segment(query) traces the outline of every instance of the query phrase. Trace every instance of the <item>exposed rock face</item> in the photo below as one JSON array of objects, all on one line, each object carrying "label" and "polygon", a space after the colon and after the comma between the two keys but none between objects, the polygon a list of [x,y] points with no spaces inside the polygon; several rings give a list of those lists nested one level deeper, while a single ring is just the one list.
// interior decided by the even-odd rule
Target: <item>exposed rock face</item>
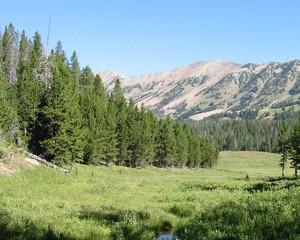
[{"label": "exposed rock face", "polygon": [[283,108],[287,108],[293,105],[298,106],[300,102],[299,98],[300,94],[300,60],[281,63],[276,62],[265,64],[250,64],[242,65],[226,61],[201,62],[175,69],[171,71],[146,75],[135,77],[126,77],[110,72],[104,72],[100,74],[107,89],[112,89],[114,82],[118,77],[121,80],[125,96],[133,98],[138,105],[143,104],[153,110],[160,115],[170,115],[176,118],[190,118],[198,120],[211,115],[226,112],[237,112],[251,110],[257,110],[260,116],[270,116]]}]

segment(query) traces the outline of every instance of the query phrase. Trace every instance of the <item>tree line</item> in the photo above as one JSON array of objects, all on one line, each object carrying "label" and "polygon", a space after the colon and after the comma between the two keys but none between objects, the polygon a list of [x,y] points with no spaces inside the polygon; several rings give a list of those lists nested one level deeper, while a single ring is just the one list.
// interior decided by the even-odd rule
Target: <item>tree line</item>
[{"label": "tree line", "polygon": [[278,152],[278,144],[277,140],[284,123],[291,127],[295,126],[298,118],[294,118],[283,120],[256,120],[258,119],[247,120],[243,119],[239,120],[216,118],[208,118],[201,121],[188,121],[187,124],[198,132],[202,136],[209,139],[217,146],[220,151],[251,151]]},{"label": "tree line", "polygon": [[282,177],[284,177],[284,172],[287,167],[291,167],[294,168],[296,179],[298,176],[298,170],[300,170],[300,119],[297,124],[292,128],[291,128],[285,123],[282,128],[279,135],[278,139],[278,143],[279,151],[281,155],[280,161],[280,165],[282,170]]},{"label": "tree line", "polygon": [[48,55],[45,51],[40,35],[37,31],[31,40],[23,31],[20,35],[15,29],[13,25],[9,23],[0,39],[0,134],[52,162],[62,165],[68,165],[75,161],[87,164],[102,165],[114,164],[132,167],[142,167],[148,165],[163,167],[173,166],[180,167],[208,167],[214,164],[218,156],[218,152],[212,143],[206,139],[201,137],[185,124],[180,124],[168,118],[158,118],[151,112],[142,106],[137,107],[132,99],[126,100],[123,95],[120,81],[116,80],[114,88],[111,92],[106,92],[99,74],[95,76],[89,66],[81,68],[75,51],[68,60],[60,42]]}]

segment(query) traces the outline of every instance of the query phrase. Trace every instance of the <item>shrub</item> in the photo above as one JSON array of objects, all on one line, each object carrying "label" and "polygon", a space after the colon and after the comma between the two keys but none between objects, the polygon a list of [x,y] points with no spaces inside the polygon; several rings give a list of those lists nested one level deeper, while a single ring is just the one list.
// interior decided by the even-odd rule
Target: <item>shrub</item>
[{"label": "shrub", "polygon": [[5,151],[0,150],[0,160],[4,159],[6,156],[4,152]]},{"label": "shrub", "polygon": [[296,237],[300,237],[300,209],[295,198],[296,194],[295,194],[293,199],[291,199],[290,204],[285,204],[282,198],[277,201],[268,202],[268,198],[264,199],[259,197],[249,199],[238,203],[232,201],[220,204],[215,208],[210,211],[204,212],[201,213],[184,226],[179,229],[177,235],[182,239],[186,239],[191,240],[195,239],[212,240],[223,240],[228,239],[232,240],[239,239],[262,239],[266,240],[277,239],[287,240],[288,239],[299,239]]},{"label": "shrub", "polygon": [[187,204],[176,204],[172,206],[169,210],[169,212],[177,216],[182,217],[188,217],[192,215],[193,215],[194,210],[194,206]]}]

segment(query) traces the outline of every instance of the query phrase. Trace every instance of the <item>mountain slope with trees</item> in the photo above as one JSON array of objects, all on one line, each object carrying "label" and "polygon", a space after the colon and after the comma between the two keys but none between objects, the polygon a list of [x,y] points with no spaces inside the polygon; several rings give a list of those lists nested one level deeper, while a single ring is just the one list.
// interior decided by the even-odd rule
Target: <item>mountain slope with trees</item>
[{"label": "mountain slope with trees", "polygon": [[127,97],[132,97],[137,104],[142,104],[152,109],[159,115],[170,115],[174,118],[200,120],[210,116],[222,113],[232,113],[237,115],[242,119],[246,119],[249,112],[255,112],[255,118],[262,118],[273,119],[278,114],[285,113],[294,107],[295,111],[299,111],[300,85],[300,60],[294,60],[286,62],[275,62],[260,64],[248,64],[242,65],[226,61],[200,62],[165,72],[144,75],[136,77],[121,76],[115,73],[109,72],[99,73],[103,77],[104,85],[109,89],[111,89],[116,79],[120,79],[124,87],[124,92]]}]

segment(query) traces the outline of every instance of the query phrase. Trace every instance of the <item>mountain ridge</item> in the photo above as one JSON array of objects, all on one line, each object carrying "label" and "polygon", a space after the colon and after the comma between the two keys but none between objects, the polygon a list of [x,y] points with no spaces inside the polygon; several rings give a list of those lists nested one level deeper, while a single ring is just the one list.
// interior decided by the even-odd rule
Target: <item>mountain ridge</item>
[{"label": "mountain ridge", "polygon": [[125,96],[133,98],[138,105],[142,104],[151,109],[159,115],[169,115],[175,118],[190,118],[195,120],[199,120],[212,115],[223,113],[239,113],[245,111],[258,111],[257,117],[266,118],[272,118],[277,111],[282,112],[285,107],[289,108],[292,104],[298,106],[298,102],[300,94],[300,60],[294,60],[286,62],[255,63],[241,64],[223,60],[217,60],[216,61],[206,62],[202,61],[174,69],[169,71],[130,77],[120,75],[114,72],[104,72],[100,73],[105,86],[109,90],[112,88],[116,79],[120,79],[123,87]]}]

